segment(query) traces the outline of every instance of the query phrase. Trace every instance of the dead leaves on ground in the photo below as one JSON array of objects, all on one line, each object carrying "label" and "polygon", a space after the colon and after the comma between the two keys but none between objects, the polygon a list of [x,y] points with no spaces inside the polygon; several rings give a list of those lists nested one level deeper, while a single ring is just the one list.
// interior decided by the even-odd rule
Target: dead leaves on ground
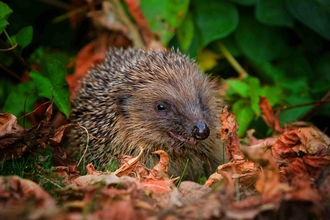
[{"label": "dead leaves on ground", "polygon": [[[96,171],[92,164],[87,165],[87,175],[81,177],[74,164],[70,165],[62,164],[67,162],[65,155],[56,147],[62,139],[64,127],[57,129],[51,128],[48,123],[49,117],[46,112],[44,121],[30,130],[25,130],[18,126],[14,117],[8,114],[0,116],[0,136],[1,150],[15,157],[21,157],[23,152],[16,153],[18,148],[27,151],[33,151],[37,146],[52,145],[54,154],[61,166],[56,166],[51,174],[45,174],[50,181],[56,176],[62,177],[62,184],[66,186],[62,188],[54,184],[54,191],[57,195],[56,200],[37,185],[31,181],[12,176],[6,177],[0,177],[0,216],[19,219],[23,216],[27,216],[32,219],[79,219],[83,218],[90,219],[211,219],[215,218],[228,219],[237,219],[276,218],[280,216],[296,219],[303,213],[316,219],[322,219],[329,214],[330,205],[330,157],[329,150],[330,138],[314,127],[302,127],[288,126],[288,130],[284,130],[276,123],[277,119],[264,99],[263,104],[263,116],[269,126],[273,127],[277,132],[276,136],[261,140],[254,138],[252,131],[248,135],[250,146],[242,146],[236,132],[238,128],[234,115],[225,108],[220,118],[223,124],[219,137],[225,142],[227,158],[231,161],[219,166],[217,171],[209,177],[204,186],[193,182],[185,181],[177,188],[177,179],[170,179],[167,174],[167,167],[170,161],[165,151],[158,151],[153,153],[160,155],[160,161],[154,168],[149,169],[140,164],[139,159],[143,152],[142,147],[140,155],[134,158],[126,155],[120,155],[121,166],[113,173]],[[21,142],[30,132],[41,132],[34,141]],[[303,207],[301,211],[295,212],[291,210],[299,207]],[[62,206],[56,206],[55,202],[60,202]]]}]

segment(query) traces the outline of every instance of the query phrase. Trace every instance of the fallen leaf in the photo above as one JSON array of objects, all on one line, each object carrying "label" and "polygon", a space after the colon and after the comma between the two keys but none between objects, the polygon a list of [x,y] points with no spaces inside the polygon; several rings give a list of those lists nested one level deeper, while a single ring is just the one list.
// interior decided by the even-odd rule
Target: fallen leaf
[{"label": "fallen leaf", "polygon": [[261,115],[267,126],[275,130],[276,132],[281,133],[285,131],[280,125],[279,119],[279,115],[275,115],[271,106],[267,98],[262,96],[259,96],[260,100],[259,103],[259,107],[261,111]]},{"label": "fallen leaf", "polygon": [[57,214],[58,211],[55,200],[38,185],[30,180],[25,179],[15,176],[8,176],[4,177],[0,177],[0,219],[48,219]]},{"label": "fallen leaf", "polygon": [[153,193],[160,194],[172,191],[171,185],[172,187],[173,183],[174,180],[158,180],[148,179],[145,181],[141,182],[141,183],[144,188],[144,189],[152,191]]},{"label": "fallen leaf", "polygon": [[[259,177],[256,183],[255,182],[255,187],[262,196],[264,201],[268,196],[269,200],[275,199],[276,196],[279,196],[285,192],[290,191],[291,189],[288,184],[280,182],[280,176],[278,166],[275,159],[274,159],[269,151],[265,151],[265,149],[261,147],[246,147],[242,149],[242,150],[248,159],[255,163],[260,165],[262,168],[259,173]],[[276,201],[279,202],[281,201]]]},{"label": "fallen leaf", "polygon": [[135,168],[138,164],[140,159],[143,154],[144,151],[142,147],[140,147],[140,151],[139,155],[131,159],[127,162],[125,163],[115,171],[112,173],[120,177],[121,176],[126,176],[130,174]]},{"label": "fallen leaf", "polygon": [[281,163],[281,173],[282,171],[281,179],[288,181],[298,174],[306,174],[311,176],[309,177],[315,178],[318,174],[322,168],[330,163],[330,153],[328,147],[330,143],[330,139],[321,132],[311,127],[303,127],[305,128],[300,128],[283,133],[276,142],[272,148],[272,153],[275,158]]},{"label": "fallen leaf", "polygon": [[235,160],[237,161],[229,162],[227,163],[219,166],[216,173],[212,174],[208,179],[205,184],[207,186],[212,186],[215,182],[220,181],[224,179],[223,173],[225,173],[230,176],[231,176],[232,179],[239,181],[239,183],[243,186],[248,187],[256,181],[258,177],[259,169],[255,163],[245,160]]},{"label": "fallen leaf", "polygon": [[238,128],[239,128],[235,117],[233,113],[229,112],[228,111],[228,106],[225,106],[221,114],[220,115],[220,120],[222,123],[221,130],[219,131],[220,135],[220,140],[224,141],[225,143],[226,157],[229,162],[232,158],[236,159],[243,159],[243,155],[239,155],[240,147],[240,143],[239,138],[236,132],[237,132]]},{"label": "fallen leaf", "polygon": [[168,172],[169,159],[168,155],[165,151],[161,150],[156,151],[152,152],[152,154],[158,154],[160,157],[159,161],[154,167],[147,178],[149,179],[160,180],[164,180],[169,179]]}]

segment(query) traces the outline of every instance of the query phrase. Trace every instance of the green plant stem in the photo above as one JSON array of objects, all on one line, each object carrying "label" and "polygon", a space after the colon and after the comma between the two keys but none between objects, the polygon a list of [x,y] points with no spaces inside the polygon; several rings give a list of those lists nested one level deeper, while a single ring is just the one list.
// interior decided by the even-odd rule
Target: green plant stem
[{"label": "green plant stem", "polygon": [[4,32],[4,33],[9,41],[12,47],[13,46],[14,46],[11,40],[11,39],[5,29]]},{"label": "green plant stem", "polygon": [[[33,70],[32,69],[24,60],[24,59],[16,54],[13,50],[8,50],[10,51],[5,51],[11,54],[23,67],[29,71]],[[8,45],[1,39],[0,38],[0,43],[1,47],[6,48],[8,48]]]},{"label": "green plant stem", "polygon": [[238,72],[239,76],[240,79],[244,79],[248,74],[245,70],[230,53],[222,42],[219,42],[219,47],[224,56],[233,68]]}]

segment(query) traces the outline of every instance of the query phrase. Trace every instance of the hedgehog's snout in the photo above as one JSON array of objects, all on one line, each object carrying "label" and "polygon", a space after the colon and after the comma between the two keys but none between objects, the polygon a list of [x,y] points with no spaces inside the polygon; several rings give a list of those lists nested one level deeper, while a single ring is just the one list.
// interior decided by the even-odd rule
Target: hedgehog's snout
[{"label": "hedgehog's snout", "polygon": [[198,121],[195,125],[192,132],[194,138],[199,140],[203,140],[207,138],[209,136],[210,132],[210,130],[205,122],[201,121]]}]

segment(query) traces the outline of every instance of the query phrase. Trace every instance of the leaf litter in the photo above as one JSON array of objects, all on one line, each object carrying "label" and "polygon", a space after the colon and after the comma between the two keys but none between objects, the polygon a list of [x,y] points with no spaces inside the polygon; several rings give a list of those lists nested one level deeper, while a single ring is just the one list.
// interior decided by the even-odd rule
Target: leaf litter
[{"label": "leaf litter", "polygon": [[[122,164],[115,172],[101,172],[96,170],[92,163],[86,166],[87,175],[80,176],[76,162],[70,161],[63,150],[59,146],[66,128],[73,125],[68,124],[56,129],[49,123],[52,112],[52,104],[48,107],[43,120],[36,126],[26,130],[19,126],[15,117],[9,114],[0,114],[0,146],[2,160],[22,157],[25,152],[37,152],[50,144],[53,154],[55,166],[48,172],[36,166],[35,170],[55,184],[51,194],[32,181],[15,176],[0,176],[0,218],[17,219],[119,219],[240,219],[281,218],[278,216],[300,216],[289,210],[303,206],[303,212],[316,219],[322,219],[328,215],[330,195],[329,190],[330,170],[329,137],[313,126],[303,127],[288,126],[290,129],[280,129],[274,114],[270,114],[269,102],[263,100],[260,105],[264,105],[263,117],[275,131],[274,136],[261,140],[254,138],[251,131],[248,136],[249,146],[243,146],[237,135],[238,126],[234,115],[225,108],[220,116],[222,128],[219,132],[219,138],[224,141],[228,162],[219,166],[216,172],[210,176],[204,185],[189,181],[182,181],[178,187],[178,177],[169,178],[167,168],[170,161],[165,151],[156,151],[160,158],[159,163],[149,169],[139,162],[139,158],[144,152],[142,148],[140,154],[134,158],[128,155],[117,155]],[[60,184],[55,183],[55,177],[60,177]],[[29,137],[33,134],[34,138]]]}]

